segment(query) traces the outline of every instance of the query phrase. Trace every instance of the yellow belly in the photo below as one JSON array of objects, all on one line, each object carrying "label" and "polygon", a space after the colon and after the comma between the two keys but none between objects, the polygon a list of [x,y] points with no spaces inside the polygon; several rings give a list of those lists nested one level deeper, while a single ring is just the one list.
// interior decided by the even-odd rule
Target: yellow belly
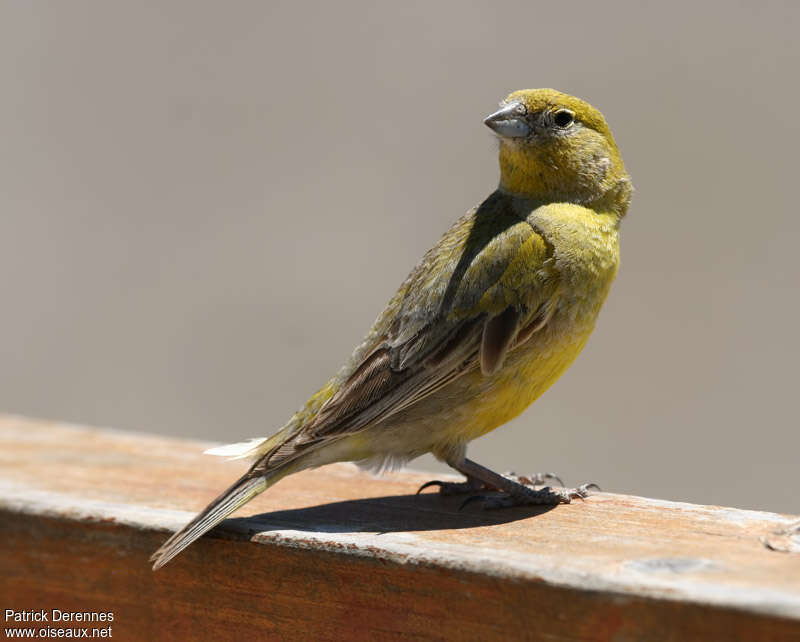
[{"label": "yellow belly", "polygon": [[550,387],[573,362],[585,345],[591,332],[591,327],[578,333],[560,333],[552,330],[547,337],[541,337],[529,350],[521,350],[519,354],[514,356],[503,370],[488,381],[477,371],[466,376],[472,381],[465,382],[469,387],[480,391],[477,396],[472,396],[461,414],[462,426],[454,427],[463,441],[470,441],[498,427],[519,415]]},{"label": "yellow belly", "polygon": [[395,416],[390,421],[351,436],[339,444],[341,454],[335,454],[332,448],[325,449],[326,462],[351,459],[367,460],[372,467],[382,468],[387,460],[404,461],[429,451],[446,462],[449,455],[459,451],[469,442],[500,426],[520,414],[553,384],[575,359],[585,344],[591,331],[591,325],[581,327],[581,331],[555,326],[537,333],[537,340],[512,352],[508,361],[497,375],[487,378],[476,368],[447,386]]}]

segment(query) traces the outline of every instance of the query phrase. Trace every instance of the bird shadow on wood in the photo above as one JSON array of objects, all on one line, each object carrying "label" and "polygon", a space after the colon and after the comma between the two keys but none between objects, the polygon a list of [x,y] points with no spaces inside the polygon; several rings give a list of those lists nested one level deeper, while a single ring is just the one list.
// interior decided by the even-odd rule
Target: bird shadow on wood
[{"label": "bird shadow on wood", "polygon": [[465,497],[444,497],[435,492],[417,495],[400,495],[333,502],[310,507],[264,513],[245,518],[227,519],[216,532],[251,537],[258,533],[280,530],[291,530],[316,533],[384,533],[464,529],[502,524],[539,516],[551,510],[557,506],[529,506],[484,510],[477,502],[459,509]]}]

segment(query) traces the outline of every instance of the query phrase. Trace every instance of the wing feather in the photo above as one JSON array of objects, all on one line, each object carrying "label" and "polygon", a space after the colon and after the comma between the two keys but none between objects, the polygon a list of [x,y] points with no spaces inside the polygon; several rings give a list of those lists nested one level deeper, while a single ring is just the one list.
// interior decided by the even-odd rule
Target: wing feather
[{"label": "wing feather", "polygon": [[483,374],[487,376],[493,375],[499,369],[503,362],[506,354],[517,334],[521,314],[519,309],[515,306],[509,306],[500,314],[489,319],[484,323],[480,353],[480,363]]},{"label": "wing feather", "polygon": [[266,454],[264,465],[271,468],[317,445],[379,423],[437,391],[471,370],[480,368],[487,377],[499,371],[508,352],[526,340],[546,323],[554,309],[558,288],[551,269],[552,247],[523,219],[512,210],[507,198],[498,193],[461,219],[423,259],[408,278],[356,353],[347,371],[341,373],[322,390],[334,390],[278,447]]}]

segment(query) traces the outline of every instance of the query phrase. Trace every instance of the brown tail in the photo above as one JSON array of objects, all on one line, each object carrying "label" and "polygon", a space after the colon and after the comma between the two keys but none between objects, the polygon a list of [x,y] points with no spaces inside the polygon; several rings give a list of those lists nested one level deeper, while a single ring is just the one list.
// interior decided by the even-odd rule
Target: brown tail
[{"label": "brown tail", "polygon": [[253,477],[249,473],[243,476],[212,502],[183,528],[171,536],[150,558],[153,563],[153,571],[163,566],[197,539],[210,530],[237,509],[265,490],[283,476],[275,470],[265,476]]}]

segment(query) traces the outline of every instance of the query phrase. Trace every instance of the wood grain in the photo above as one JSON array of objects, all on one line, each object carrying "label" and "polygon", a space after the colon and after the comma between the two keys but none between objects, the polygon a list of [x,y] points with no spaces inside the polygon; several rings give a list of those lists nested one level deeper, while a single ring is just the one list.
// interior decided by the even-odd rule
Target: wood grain
[{"label": "wood grain", "polygon": [[413,493],[428,476],[402,472],[377,479],[345,464],[297,474],[279,483],[156,574],[146,560],[158,545],[247,466],[201,455],[207,444],[0,415],[0,607],[5,608],[114,611],[113,637],[121,640],[186,639],[359,639],[734,640],[800,640],[800,554],[770,550],[761,540],[781,530],[792,548],[794,516],[670,502],[602,493],[556,509],[457,510],[460,499]]}]

